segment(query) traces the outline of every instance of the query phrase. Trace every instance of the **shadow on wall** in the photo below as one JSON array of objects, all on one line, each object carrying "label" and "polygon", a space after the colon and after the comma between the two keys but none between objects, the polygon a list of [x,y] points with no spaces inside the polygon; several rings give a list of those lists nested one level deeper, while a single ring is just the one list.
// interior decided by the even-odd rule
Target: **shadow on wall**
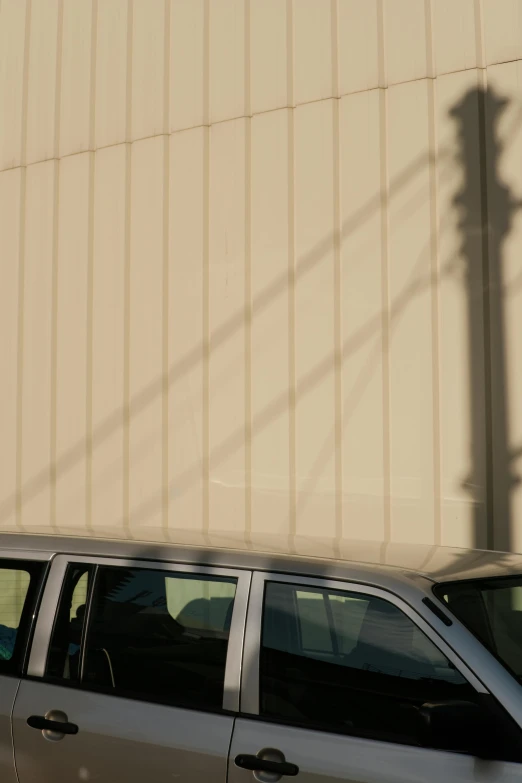
[{"label": "shadow on wall", "polygon": [[504,149],[499,133],[499,123],[509,101],[491,90],[473,89],[449,112],[457,125],[458,151],[456,162],[462,170],[463,185],[453,199],[461,241],[459,251],[464,264],[469,339],[468,354],[469,358],[470,472],[463,483],[471,495],[473,505],[475,546],[510,551],[513,545],[512,530],[511,495],[519,479],[514,472],[513,462],[518,454],[511,451],[508,409],[508,374],[505,330],[503,249],[517,211],[521,204],[500,177],[500,162]]},{"label": "shadow on wall", "polygon": [[[516,480],[513,474],[513,461],[522,452],[510,447],[506,397],[507,378],[502,291],[502,259],[503,247],[520,204],[500,177],[499,162],[513,130],[501,142],[497,126],[508,102],[490,90],[472,89],[449,112],[457,127],[458,149],[456,158],[443,149],[439,150],[435,161],[429,154],[419,156],[391,182],[386,193],[379,192],[350,216],[341,227],[338,240],[342,241],[379,210],[429,165],[436,163],[439,179],[445,178],[449,168],[456,165],[461,169],[463,184],[453,200],[461,240],[458,255],[464,265],[468,315],[470,396],[469,405],[471,427],[470,472],[465,481],[473,502],[475,546],[511,549],[511,497]],[[438,286],[443,278],[454,276],[459,266],[453,258],[435,275],[427,269],[426,259],[431,239],[427,236],[426,253],[420,254],[414,273],[386,311],[370,319],[345,341],[337,358],[333,352],[325,357],[303,378],[295,392],[296,399],[305,396],[334,370],[336,359],[346,363],[363,346],[372,346],[368,361],[343,407],[343,420],[353,414],[381,357],[383,320],[388,319],[391,340],[394,326],[413,300],[426,288]],[[207,355],[228,341],[254,312],[258,314],[268,308],[275,299],[288,295],[289,278],[287,268],[254,299],[251,308],[234,313],[211,337],[209,344],[180,357],[169,369],[167,374],[143,389],[132,399],[124,417],[127,423],[149,406]],[[0,499],[0,524],[48,486],[51,480],[66,475],[85,455],[87,446],[93,451],[122,426],[122,411],[116,411],[93,432],[89,444],[84,440],[75,445],[54,464],[45,466],[40,473],[29,478],[15,496]],[[142,522],[164,504],[167,491],[171,499],[181,495],[201,474],[200,463],[191,465],[157,496],[146,498],[130,519],[122,521],[122,532],[130,533],[131,526]],[[332,237],[326,236],[298,260],[293,286],[320,263],[331,247]],[[211,471],[244,443],[245,431],[243,426],[232,432],[209,456],[207,470]],[[253,435],[265,428],[288,408],[289,396],[286,392],[273,400],[257,415],[252,424]],[[312,491],[324,460],[328,460],[334,447],[334,434],[325,433],[324,447],[318,451],[317,460],[308,488]],[[439,228],[439,234],[444,230],[445,219]]]},{"label": "shadow on wall", "polygon": [[[54,463],[46,465],[36,474],[28,478],[16,493],[9,497],[0,499],[0,525],[10,519],[15,511],[19,519],[23,505],[39,495],[53,483],[67,475],[85,456],[87,447],[93,452],[122,427],[122,419],[126,420],[126,425],[156,402],[165,390],[169,391],[205,357],[228,343],[254,312],[258,315],[266,311],[277,299],[288,296],[289,284],[288,268],[285,266],[280,275],[255,296],[251,306],[235,312],[211,335],[208,343],[188,352],[177,359],[163,376],[145,386],[131,399],[127,408],[116,410],[97,426],[89,440],[83,439],[64,452]],[[339,238],[340,243],[380,210],[384,199],[391,200],[422,172],[432,160],[429,154],[421,154],[390,182],[387,192],[378,192],[352,214],[342,225]],[[347,360],[351,354],[373,339],[380,340],[384,313],[378,313],[359,328],[342,346],[342,361]],[[298,259],[292,283],[294,287],[322,262],[332,245],[332,235],[327,235]],[[295,396],[304,396],[317,386],[327,374],[333,371],[335,357],[333,352],[316,364],[302,380]],[[244,444],[244,427],[233,432],[209,455],[207,470],[211,470]],[[271,401],[259,414],[253,424],[253,433],[261,430],[288,409],[288,391]],[[389,308],[390,317],[399,316],[422,285],[430,285],[429,281],[415,279],[406,286]],[[182,494],[196,477],[201,475],[201,464],[190,465],[178,478],[175,485],[168,488],[173,497]],[[125,530],[133,523],[139,523],[162,504],[162,497],[146,498],[132,519],[123,521]],[[439,162],[449,157],[441,150],[438,155]]]}]

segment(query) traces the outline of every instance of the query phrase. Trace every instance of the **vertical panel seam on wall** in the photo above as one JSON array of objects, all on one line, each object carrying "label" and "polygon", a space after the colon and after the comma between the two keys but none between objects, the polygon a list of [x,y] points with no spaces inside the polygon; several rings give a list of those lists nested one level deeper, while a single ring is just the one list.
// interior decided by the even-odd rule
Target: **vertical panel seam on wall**
[{"label": "vertical panel seam on wall", "polygon": [[475,28],[475,37],[476,57],[477,67],[482,69],[487,67],[486,56],[486,51],[484,31],[483,11],[482,0],[475,0],[474,8]]},{"label": "vertical panel seam on wall", "polygon": [[50,421],[50,524],[57,532],[56,515],[57,461],[57,339],[58,313],[58,265],[60,173],[59,153],[60,141],[61,108],[62,57],[63,35],[63,0],[59,0],[57,27],[57,44],[55,82],[54,144],[53,183],[53,216],[52,239],[52,276],[51,299],[51,364]]},{"label": "vertical panel seam on wall", "polygon": [[210,409],[210,283],[209,279],[210,273],[210,171],[210,131],[207,126],[203,131],[203,199],[202,230],[203,234],[202,285],[202,333],[203,341],[202,372],[202,531],[205,537],[208,537],[210,518],[209,500],[210,486],[210,464],[209,459],[210,437],[210,425],[209,421]]},{"label": "vertical panel seam on wall", "polygon": [[384,528],[383,533],[383,539],[384,543],[391,541],[391,462],[390,369],[389,278],[389,181],[387,143],[387,90],[383,89],[380,96],[380,148],[381,226],[381,268],[382,314],[381,318],[383,369],[383,513]]},{"label": "vertical panel seam on wall", "polygon": [[[482,296],[484,335],[485,415],[485,472],[486,496],[485,500],[486,516],[486,545],[488,549],[494,549],[494,476],[493,453],[493,422],[491,332],[490,290],[489,210],[487,185],[488,171],[487,161],[486,112],[487,70],[479,70],[478,111],[480,199],[481,219],[482,285]],[[475,536],[479,535],[476,530]]]},{"label": "vertical panel seam on wall", "polygon": [[244,310],[245,314],[244,337],[245,367],[244,388],[245,398],[245,540],[248,544],[251,540],[252,520],[252,264],[251,241],[251,190],[252,186],[251,175],[251,118],[245,118],[245,181],[244,250],[245,254],[244,271],[244,297],[245,301]]},{"label": "vertical panel seam on wall", "polygon": [[93,449],[93,336],[94,314],[94,211],[95,173],[96,160],[95,153],[91,151],[89,157],[88,206],[88,234],[87,257],[87,313],[86,336],[86,455],[85,476],[86,480],[85,493],[85,499],[86,507],[85,511],[86,529],[91,533],[93,532],[92,515],[92,471]]},{"label": "vertical panel seam on wall", "polygon": [[381,88],[386,88],[386,70],[386,52],[385,29],[385,15],[384,0],[377,0],[377,42],[378,50],[377,54],[378,58],[378,86]]},{"label": "vertical panel seam on wall", "polygon": [[333,235],[334,265],[334,305],[333,309],[334,349],[334,434],[335,504],[335,531],[336,546],[339,547],[343,532],[343,504],[344,500],[343,477],[343,421],[342,398],[342,277],[341,264],[341,197],[340,174],[340,114],[339,81],[338,0],[331,0],[332,69],[333,107],[333,215],[334,231]]},{"label": "vertical panel seam on wall", "polygon": [[210,5],[209,7],[210,0],[204,0],[203,11],[203,28],[202,32],[203,38],[203,79],[202,100],[203,104],[202,108],[203,126],[209,126],[210,118]]},{"label": "vertical panel seam on wall", "polygon": [[32,6],[32,0],[26,0],[26,10],[24,40],[24,53],[23,76],[22,100],[21,123],[20,161],[22,168],[26,166],[27,139],[28,131],[28,100],[29,78],[30,49]]},{"label": "vertical panel seam on wall", "polygon": [[51,372],[50,417],[50,525],[58,533],[56,520],[57,448],[57,355],[58,299],[58,271],[59,218],[60,164],[58,160],[53,160],[53,216],[52,239],[51,308]]},{"label": "vertical panel seam on wall", "polygon": [[381,309],[382,365],[383,457],[382,469],[383,473],[383,547],[382,556],[386,562],[386,543],[391,540],[391,435],[390,386],[389,283],[389,180],[387,146],[387,74],[384,0],[377,0],[378,79],[380,89],[379,104],[380,191],[381,243]]},{"label": "vertical panel seam on wall", "polygon": [[[440,272],[438,231],[439,219],[437,177],[438,137],[436,123],[436,97],[437,83],[435,78],[429,78],[427,82],[428,98],[428,128],[430,208],[431,303],[432,337],[433,441],[433,490],[434,512],[434,544],[442,544],[441,492],[441,436],[440,413],[440,339],[439,280]],[[431,0],[425,0],[426,16],[426,46],[428,61],[428,76],[435,76],[435,56],[433,36],[433,8]]]},{"label": "vertical panel seam on wall", "polygon": [[23,411],[22,407],[24,374],[23,370],[24,350],[24,330],[25,278],[25,238],[26,216],[26,191],[27,169],[24,165],[21,171],[20,180],[19,231],[18,274],[18,302],[17,325],[17,395],[16,426],[16,454],[15,515],[17,527],[23,531],[22,514],[22,457]]},{"label": "vertical panel seam on wall", "polygon": [[244,220],[244,307],[245,317],[244,340],[245,364],[244,388],[245,400],[245,511],[244,530],[246,543],[251,542],[252,524],[252,258],[251,235],[252,167],[251,153],[252,133],[252,121],[250,117],[251,105],[251,89],[250,56],[251,52],[250,7],[250,0],[245,0],[244,37],[244,81],[245,137],[245,172],[244,185],[245,189]]},{"label": "vertical panel seam on wall", "polygon": [[123,390],[123,488],[123,526],[126,533],[130,536],[130,499],[129,495],[130,479],[130,251],[131,229],[132,148],[129,142],[125,146],[125,199],[124,254],[124,349],[123,363],[124,367]]},{"label": "vertical panel seam on wall", "polygon": [[55,90],[55,105],[54,128],[54,152],[53,157],[58,160],[60,153],[61,110],[62,67],[63,31],[63,15],[64,13],[63,0],[59,0],[57,24],[57,38],[56,61]]},{"label": "vertical panel seam on wall", "polygon": [[91,50],[90,73],[90,83],[89,87],[90,99],[89,138],[89,146],[90,150],[95,150],[95,131],[96,109],[96,88],[97,66],[97,54],[98,0],[92,0],[91,31]]},{"label": "vertical panel seam on wall", "polygon": [[295,551],[295,539],[297,526],[296,431],[296,268],[295,225],[295,112],[293,107],[294,97],[294,13],[293,0],[287,0],[287,88],[288,116],[287,154],[288,224],[288,371],[289,375],[288,386],[288,436],[289,458],[288,468],[289,478],[289,511],[288,544],[290,553]]},{"label": "vertical panel seam on wall", "polygon": [[162,438],[162,524],[165,537],[168,541],[169,515],[169,366],[169,326],[170,322],[169,313],[169,265],[170,231],[169,219],[170,207],[170,142],[169,135],[164,135],[163,184],[163,243],[162,304]]},{"label": "vertical panel seam on wall", "polygon": [[202,531],[208,543],[210,516],[209,502],[210,494],[210,466],[209,459],[210,437],[210,316],[210,283],[209,279],[210,249],[210,132],[209,126],[210,108],[210,0],[204,0],[203,43],[203,119],[205,125],[203,131],[203,206],[202,217],[203,247],[202,270],[202,340],[203,344],[202,359],[202,442],[201,446],[202,460]]},{"label": "vertical panel seam on wall", "polygon": [[169,517],[169,501],[170,497],[169,488],[169,328],[170,324],[169,301],[170,216],[170,141],[169,134],[170,110],[170,0],[165,0],[164,65],[164,149],[163,172],[163,234],[162,325],[163,329],[162,340],[162,497],[162,523],[165,537],[168,541]]},{"label": "vertical panel seam on wall", "polygon": [[23,367],[24,353],[25,264],[26,193],[26,184],[27,176],[26,159],[28,124],[28,98],[32,0],[27,0],[25,21],[24,42],[23,86],[22,95],[20,159],[22,168],[20,186],[19,241],[18,269],[19,273],[18,288],[17,381],[16,440],[16,505],[15,512],[17,527],[23,531],[22,482],[22,474],[23,400],[24,376]]},{"label": "vertical panel seam on wall", "polygon": [[425,35],[426,57],[426,71],[428,79],[433,79],[436,77],[435,54],[434,34],[433,13],[432,0],[424,0],[425,14]]},{"label": "vertical panel seam on wall", "polygon": [[91,29],[91,51],[89,96],[89,146],[91,150],[89,160],[88,229],[87,268],[87,334],[86,357],[86,457],[85,476],[86,480],[85,493],[85,511],[86,529],[92,534],[93,530],[92,509],[92,473],[93,451],[93,335],[94,321],[94,213],[95,176],[96,158],[94,150],[95,142],[96,79],[97,73],[97,44],[98,0],[92,0]]},{"label": "vertical panel seam on wall", "polygon": [[294,36],[293,21],[294,17],[293,10],[293,0],[287,0],[286,11],[286,42],[287,64],[287,107],[293,107],[294,99]]},{"label": "vertical panel seam on wall", "polygon": [[335,519],[336,541],[339,546],[343,531],[343,502],[344,498],[343,477],[343,438],[342,377],[343,358],[342,351],[342,281],[341,258],[341,199],[340,176],[340,108],[338,100],[333,100],[333,180],[334,256],[334,399],[335,457]]},{"label": "vertical panel seam on wall", "polygon": [[331,6],[330,10],[331,16],[331,48],[332,70],[332,94],[334,98],[339,98],[340,94],[339,83],[340,85],[339,70],[339,58],[338,19],[339,15],[338,0],[331,0]]},{"label": "vertical panel seam on wall", "polygon": [[130,475],[130,259],[131,221],[132,152],[131,142],[132,98],[132,54],[133,32],[133,0],[128,0],[126,56],[126,129],[125,136],[126,140],[125,155],[125,184],[124,267],[124,338],[123,363],[124,367],[123,390],[123,431],[122,435],[123,457],[122,507],[123,513],[123,528],[128,537],[131,537],[130,528],[130,499],[129,495]]},{"label": "vertical panel seam on wall", "polygon": [[133,22],[134,0],[128,0],[127,13],[127,30],[126,53],[126,97],[125,138],[128,143],[132,141],[132,82],[133,70],[132,66],[133,52]]},{"label": "vertical panel seam on wall", "polygon": [[163,99],[163,130],[164,134],[169,135],[170,131],[170,66],[171,62],[170,53],[170,41],[171,25],[170,21],[171,15],[171,5],[170,0],[164,0],[164,56]]},{"label": "vertical panel seam on wall", "polygon": [[[482,229],[481,241],[483,296],[484,363],[485,443],[485,484],[486,548],[494,549],[494,540],[493,453],[492,388],[491,365],[491,339],[489,288],[489,244],[486,154],[487,150],[485,134],[485,108],[484,93],[487,87],[487,64],[485,38],[483,5],[482,0],[475,0],[474,8],[476,56],[479,82],[478,99],[479,127],[479,164],[481,221]],[[477,540],[479,532],[476,528],[474,533]]]}]

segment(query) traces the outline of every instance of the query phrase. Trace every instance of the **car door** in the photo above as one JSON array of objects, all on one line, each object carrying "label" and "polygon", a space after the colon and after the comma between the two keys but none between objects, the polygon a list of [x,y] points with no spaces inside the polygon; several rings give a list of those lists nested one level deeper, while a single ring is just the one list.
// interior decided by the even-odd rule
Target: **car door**
[{"label": "car door", "polygon": [[288,775],[306,783],[405,783],[439,783],[444,780],[460,783],[482,780],[522,781],[522,764],[506,761],[481,761],[463,752],[458,753],[418,746],[417,708],[428,701],[480,701],[486,689],[424,620],[396,595],[367,586],[273,574],[254,574],[245,641],[241,714],[235,725],[230,756],[229,783],[248,783],[253,773],[256,780],[274,783]]},{"label": "car door", "polygon": [[45,566],[44,555],[40,561],[33,553],[13,552],[2,551],[0,555],[0,780],[4,783],[16,783],[11,726],[11,716],[23,666],[27,642],[30,632],[39,589]]},{"label": "car door", "polygon": [[21,683],[13,714],[13,734],[19,783],[84,780],[100,783],[162,783],[169,780],[185,783],[207,780],[224,783],[235,712],[238,708],[240,663],[250,573],[224,569],[139,561],[58,556],[53,564],[38,620],[27,676]]}]

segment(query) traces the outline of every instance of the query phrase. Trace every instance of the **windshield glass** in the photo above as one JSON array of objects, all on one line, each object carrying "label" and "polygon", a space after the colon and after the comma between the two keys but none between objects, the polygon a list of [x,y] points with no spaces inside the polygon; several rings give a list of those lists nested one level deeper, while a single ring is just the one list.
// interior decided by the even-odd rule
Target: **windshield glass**
[{"label": "windshield glass", "polygon": [[476,581],[452,583],[438,586],[434,591],[441,600],[445,601],[451,611],[518,679],[522,681],[522,576],[506,578],[491,578]]}]

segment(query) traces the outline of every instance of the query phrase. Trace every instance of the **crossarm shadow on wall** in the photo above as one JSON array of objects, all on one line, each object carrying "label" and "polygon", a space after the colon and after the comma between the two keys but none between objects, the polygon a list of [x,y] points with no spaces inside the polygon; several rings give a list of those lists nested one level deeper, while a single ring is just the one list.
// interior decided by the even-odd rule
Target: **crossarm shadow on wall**
[{"label": "crossarm shadow on wall", "polygon": [[[471,494],[475,511],[474,530],[475,545],[501,548],[508,551],[512,547],[510,497],[516,482],[511,465],[521,450],[510,447],[506,395],[507,386],[503,308],[502,265],[503,247],[520,204],[500,177],[498,162],[513,132],[513,127],[501,142],[498,132],[498,122],[507,102],[490,90],[473,89],[450,111],[458,130],[459,149],[456,161],[446,150],[439,150],[436,161],[441,178],[446,168],[456,164],[462,168],[464,184],[453,201],[461,237],[460,258],[464,259],[468,308],[469,360],[470,390],[485,382],[484,402],[480,404],[480,395],[470,394],[470,474],[463,479]],[[126,416],[127,421],[143,411],[201,360],[203,354],[223,346],[253,312],[260,314],[277,298],[288,294],[289,278],[287,269],[255,298],[251,308],[237,312],[212,335],[208,346],[202,346],[180,358],[169,370],[167,375],[148,385],[131,400]],[[373,339],[376,346],[344,407],[345,419],[353,413],[377,362],[383,319],[388,318],[392,328],[415,296],[426,287],[439,285],[443,276],[455,274],[457,259],[450,259],[435,279],[432,274],[415,274],[387,311],[371,319],[343,343],[340,359],[345,363],[351,355]],[[52,479],[66,475],[85,454],[86,442],[82,440],[51,465],[25,483],[19,494],[6,498],[0,507],[0,524],[8,519],[15,510],[44,490]],[[351,216],[341,227],[339,241],[344,239],[390,201],[428,165],[434,162],[430,155],[421,155],[391,182],[387,192],[379,192]],[[293,286],[297,285],[322,259],[331,246],[333,237],[327,236],[297,262]],[[334,354],[327,356],[304,377],[295,391],[297,398],[315,388],[327,374],[334,371]],[[267,426],[288,407],[288,393],[272,401],[253,421],[253,434]],[[210,454],[209,467],[214,468],[244,442],[244,427],[233,433]],[[93,433],[90,446],[94,450],[121,427],[121,410],[106,419]],[[156,497],[146,499],[129,520],[123,520],[127,526],[140,523],[163,503],[164,492]],[[199,464],[189,467],[168,490],[175,495],[182,494],[200,471]],[[330,459],[333,437],[329,434],[318,456],[308,486],[312,491],[323,462]],[[478,169],[473,151],[477,132],[479,136],[480,164]],[[486,476],[486,487],[481,486],[479,476]],[[476,493],[486,494],[486,505]],[[487,508],[487,520],[483,519],[483,507]],[[479,123],[477,129],[476,112],[479,105]],[[477,208],[476,188],[481,194]],[[416,268],[422,269],[422,256]],[[484,542],[483,529],[488,533]]]}]

